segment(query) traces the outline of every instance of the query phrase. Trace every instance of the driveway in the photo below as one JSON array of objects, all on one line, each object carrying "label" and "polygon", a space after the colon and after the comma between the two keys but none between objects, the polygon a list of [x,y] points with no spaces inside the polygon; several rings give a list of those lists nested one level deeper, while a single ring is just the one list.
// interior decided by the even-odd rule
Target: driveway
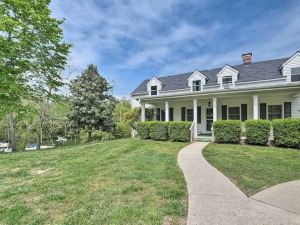
[{"label": "driveway", "polygon": [[[300,202],[289,204],[290,201],[297,201],[297,199],[285,199],[294,196],[300,196],[300,183],[293,183],[292,188],[282,187],[274,189],[270,188],[270,193],[266,190],[249,198],[245,195],[226,177],[220,172],[209,164],[204,158],[201,151],[209,143],[200,142],[196,142],[180,150],[178,157],[178,162],[184,174],[187,183],[189,198],[189,204],[187,225],[198,225],[207,224],[212,225],[216,224],[221,225],[225,224],[232,225],[239,224],[244,225],[248,224],[267,225],[271,225],[300,224],[300,216],[297,211]],[[290,194],[285,194],[285,190],[289,190]],[[282,197],[278,200],[278,193]],[[294,205],[295,207],[289,208],[289,205]]]}]

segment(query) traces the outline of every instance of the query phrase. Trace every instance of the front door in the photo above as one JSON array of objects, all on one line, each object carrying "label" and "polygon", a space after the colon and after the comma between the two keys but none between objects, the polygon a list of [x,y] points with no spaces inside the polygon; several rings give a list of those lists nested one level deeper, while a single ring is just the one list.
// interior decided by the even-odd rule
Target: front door
[{"label": "front door", "polygon": [[208,108],[207,110],[206,108],[206,129],[207,131],[211,131],[211,129],[213,121],[213,110],[212,108]]}]

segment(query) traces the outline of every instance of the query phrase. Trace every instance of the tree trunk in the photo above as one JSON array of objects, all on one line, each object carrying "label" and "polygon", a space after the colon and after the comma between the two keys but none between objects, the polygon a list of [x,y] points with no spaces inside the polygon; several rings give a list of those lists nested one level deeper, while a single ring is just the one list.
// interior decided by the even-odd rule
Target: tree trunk
[{"label": "tree trunk", "polygon": [[88,142],[91,142],[92,138],[91,135],[92,137],[92,131],[88,131]]},{"label": "tree trunk", "polygon": [[40,150],[41,149],[42,141],[42,133],[43,121],[43,117],[44,116],[40,115],[40,125],[37,131],[37,143],[36,150]]},{"label": "tree trunk", "polygon": [[12,112],[10,112],[8,116],[9,130],[9,138],[10,136],[9,140],[12,150],[12,151],[16,151],[16,132],[15,128],[14,113]]}]

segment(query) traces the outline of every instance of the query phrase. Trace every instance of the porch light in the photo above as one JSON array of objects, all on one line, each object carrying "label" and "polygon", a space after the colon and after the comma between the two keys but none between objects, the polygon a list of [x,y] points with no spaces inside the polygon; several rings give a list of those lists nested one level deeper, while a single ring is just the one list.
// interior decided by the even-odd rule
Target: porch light
[{"label": "porch light", "polygon": [[208,108],[212,107],[211,106],[211,101],[209,101],[208,104]]}]

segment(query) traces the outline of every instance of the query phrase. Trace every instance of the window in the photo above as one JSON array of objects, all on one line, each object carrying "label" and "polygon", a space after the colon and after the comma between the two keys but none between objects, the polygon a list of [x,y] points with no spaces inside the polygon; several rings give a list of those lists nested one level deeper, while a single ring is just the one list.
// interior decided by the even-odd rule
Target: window
[{"label": "window", "polygon": [[157,95],[158,91],[157,90],[157,86],[151,86],[151,95]]},{"label": "window", "polygon": [[193,121],[194,117],[193,119],[193,109],[187,109],[187,121]]},{"label": "window", "polygon": [[228,119],[231,120],[240,120],[240,107],[229,107],[228,110]]},{"label": "window", "polygon": [[201,84],[200,80],[195,80],[197,81],[193,81],[193,83],[192,90],[195,91],[200,91],[200,82]]},{"label": "window", "polygon": [[292,68],[291,71],[291,76],[292,74],[291,78],[292,83],[293,82],[300,81],[300,67],[298,68]]},{"label": "window", "polygon": [[269,105],[268,108],[268,119],[270,120],[277,119],[281,119],[282,117],[282,105]]},{"label": "window", "polygon": [[222,83],[225,84],[232,84],[232,77],[230,76],[224,76],[222,80]]},{"label": "window", "polygon": [[292,112],[291,107],[291,102],[284,102],[284,118],[290,118],[291,116],[291,112],[292,114],[291,110]]}]

